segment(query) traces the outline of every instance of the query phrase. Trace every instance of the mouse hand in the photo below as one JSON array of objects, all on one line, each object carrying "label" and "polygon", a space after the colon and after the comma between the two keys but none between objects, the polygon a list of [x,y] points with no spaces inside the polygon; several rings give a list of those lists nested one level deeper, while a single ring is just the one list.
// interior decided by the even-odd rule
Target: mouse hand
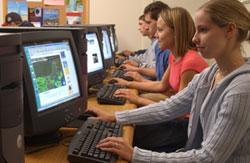
[{"label": "mouse hand", "polygon": [[86,111],[87,112],[91,112],[95,114],[96,115],[95,119],[101,119],[99,120],[109,121],[113,122],[116,121],[115,115],[109,114],[106,112],[98,108],[90,107],[88,107]]}]

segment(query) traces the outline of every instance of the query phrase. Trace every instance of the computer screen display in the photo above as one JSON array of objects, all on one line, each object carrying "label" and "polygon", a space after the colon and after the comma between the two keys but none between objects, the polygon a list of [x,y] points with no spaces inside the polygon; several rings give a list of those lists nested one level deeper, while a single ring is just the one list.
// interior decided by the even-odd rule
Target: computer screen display
[{"label": "computer screen display", "polygon": [[112,58],[112,49],[109,36],[107,31],[106,30],[102,30],[102,34],[103,38],[102,36],[103,49],[104,59],[108,59]]},{"label": "computer screen display", "polygon": [[78,82],[76,70],[73,59],[72,54],[68,40],[63,40],[61,41],[49,42],[34,44],[29,44],[23,46],[24,51],[27,61],[33,86],[36,103],[38,113],[39,112],[52,108],[52,107],[63,103],[67,101],[71,100],[80,96],[80,92]]},{"label": "computer screen display", "polygon": [[102,56],[101,49],[98,41],[97,34],[93,32],[94,33],[88,33],[86,34],[87,44],[87,53],[88,69],[88,73],[95,72],[95,71],[104,69],[103,61]]}]

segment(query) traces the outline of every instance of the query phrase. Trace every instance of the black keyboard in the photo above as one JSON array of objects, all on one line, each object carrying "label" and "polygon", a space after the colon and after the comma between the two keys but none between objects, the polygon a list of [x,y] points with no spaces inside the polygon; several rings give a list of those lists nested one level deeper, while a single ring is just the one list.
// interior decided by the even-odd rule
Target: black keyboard
[{"label": "black keyboard", "polygon": [[69,146],[68,153],[68,158],[69,162],[74,163],[114,163],[117,159],[118,158],[115,154],[108,152],[103,151],[97,148],[96,147],[97,143],[101,140],[107,137],[116,136],[121,136],[122,134],[122,128],[119,124],[111,122],[107,122],[99,120],[93,119],[87,119],[81,127],[77,132],[73,138]]},{"label": "black keyboard", "polygon": [[118,69],[116,70],[112,73],[112,77],[114,77],[121,78],[128,81],[133,81],[133,78],[129,76],[125,76],[124,73],[125,75],[125,71],[121,70],[122,69]]},{"label": "black keyboard", "polygon": [[106,104],[121,105],[125,104],[126,100],[125,98],[117,97],[114,96],[115,91],[118,89],[125,88],[125,87],[117,85],[111,84],[105,84],[99,91],[97,94],[97,100],[99,104]]}]

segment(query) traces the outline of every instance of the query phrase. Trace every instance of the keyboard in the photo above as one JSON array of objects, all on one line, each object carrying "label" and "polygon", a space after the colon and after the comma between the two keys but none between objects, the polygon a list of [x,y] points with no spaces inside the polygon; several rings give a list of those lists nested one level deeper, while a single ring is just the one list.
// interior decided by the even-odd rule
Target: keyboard
[{"label": "keyboard", "polygon": [[69,162],[74,163],[113,163],[117,160],[118,156],[116,154],[108,152],[103,151],[97,148],[96,147],[97,143],[101,140],[107,137],[114,136],[122,136],[122,129],[121,125],[113,122],[107,122],[95,119],[87,119],[79,129],[77,132],[74,136],[69,146],[68,153],[68,158]]},{"label": "keyboard", "polygon": [[133,81],[133,78],[129,76],[126,76],[124,75],[125,73],[126,72],[120,69],[116,70],[112,73],[112,75],[110,76],[114,77],[121,78],[128,81]]},{"label": "keyboard", "polygon": [[106,104],[121,105],[125,104],[126,100],[125,98],[117,97],[114,96],[114,92],[118,89],[124,88],[126,87],[112,84],[105,84],[99,91],[97,94],[97,100],[99,104]]}]

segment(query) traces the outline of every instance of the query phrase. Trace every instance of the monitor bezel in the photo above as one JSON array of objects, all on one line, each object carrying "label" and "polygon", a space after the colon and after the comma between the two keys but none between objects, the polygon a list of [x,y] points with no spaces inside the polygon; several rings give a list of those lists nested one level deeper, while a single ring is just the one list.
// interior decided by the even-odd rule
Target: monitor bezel
[{"label": "monitor bezel", "polygon": [[104,56],[102,51],[102,47],[101,36],[99,31],[97,27],[95,26],[85,26],[86,30],[87,28],[87,33],[96,33],[98,42],[99,44],[102,60],[103,65],[103,69],[100,69],[96,71],[88,73],[88,87],[90,87],[100,83],[102,83],[105,78],[105,74],[106,70],[105,69]]},{"label": "monitor bezel", "polygon": [[[72,57],[74,62],[77,75],[79,88],[80,92],[80,97],[72,99],[66,102],[52,107],[52,108],[39,112],[38,112],[35,99],[35,95],[31,77],[30,74],[27,61],[25,54],[24,57],[24,101],[24,114],[25,136],[41,135],[46,133],[53,132],[58,129],[64,125],[77,118],[83,109],[84,97],[84,88],[82,84],[83,82],[81,68],[76,48],[71,32],[67,31],[38,31],[34,32],[30,32],[22,33],[22,39],[23,45],[32,43],[33,42],[47,42],[48,40],[52,41],[64,40],[68,40],[70,44],[70,47],[72,51]],[[59,118],[56,121],[55,118]]]},{"label": "monitor bezel", "polygon": [[[99,28],[101,34],[101,38],[103,41],[103,37],[102,30],[105,30],[107,32],[109,39],[108,37],[109,41],[109,44],[111,48],[112,53],[112,57],[107,59],[104,59],[105,70],[106,69],[108,69],[112,66],[114,66],[115,58],[115,53],[113,51],[110,39],[110,31],[108,25],[101,25],[97,28]],[[103,46],[102,49],[103,51]]]}]

